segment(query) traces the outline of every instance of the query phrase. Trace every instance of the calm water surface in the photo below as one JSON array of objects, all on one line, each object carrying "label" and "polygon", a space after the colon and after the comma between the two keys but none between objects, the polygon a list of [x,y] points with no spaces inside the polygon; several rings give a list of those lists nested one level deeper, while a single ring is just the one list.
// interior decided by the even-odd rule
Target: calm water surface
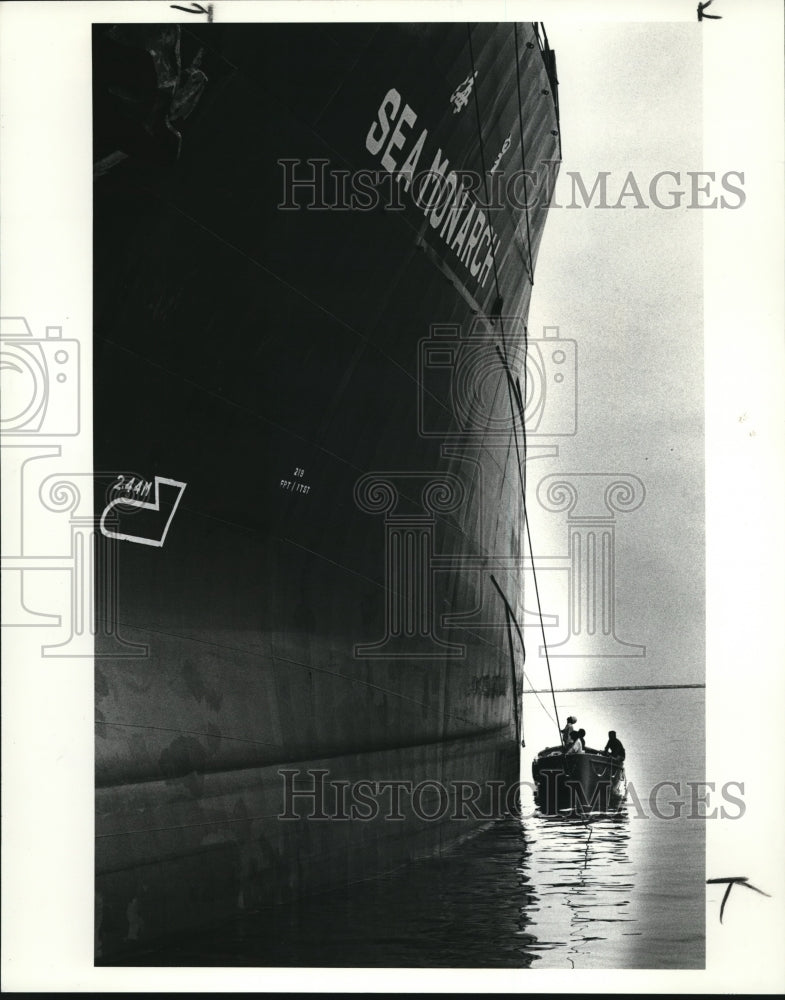
[{"label": "calm water surface", "polygon": [[[704,966],[705,820],[689,817],[686,805],[673,820],[654,816],[649,799],[658,781],[673,781],[679,788],[662,787],[655,802],[663,816],[679,811],[678,801],[689,804],[691,792],[685,783],[704,779],[702,689],[559,694],[559,715],[576,714],[591,746],[604,747],[608,729],[615,729],[627,750],[628,800],[617,812],[581,818],[539,816],[529,790],[524,788],[521,817],[502,820],[439,859],[417,862],[396,874],[244,918],[141,954],[134,964],[360,967],[699,968]],[[523,704],[526,726],[522,778],[529,781],[531,759],[537,749],[554,742],[555,726],[532,695]]]}]

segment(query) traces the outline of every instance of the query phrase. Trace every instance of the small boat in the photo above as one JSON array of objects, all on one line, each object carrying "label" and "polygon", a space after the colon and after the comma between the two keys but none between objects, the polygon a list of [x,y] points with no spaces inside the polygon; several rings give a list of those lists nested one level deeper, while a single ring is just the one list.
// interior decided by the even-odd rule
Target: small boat
[{"label": "small boat", "polygon": [[573,812],[583,812],[612,809],[619,805],[626,795],[626,779],[623,759],[589,748],[579,753],[567,753],[563,747],[557,746],[543,749],[532,762],[532,774],[536,786],[537,804],[541,812],[550,814],[566,810]]}]

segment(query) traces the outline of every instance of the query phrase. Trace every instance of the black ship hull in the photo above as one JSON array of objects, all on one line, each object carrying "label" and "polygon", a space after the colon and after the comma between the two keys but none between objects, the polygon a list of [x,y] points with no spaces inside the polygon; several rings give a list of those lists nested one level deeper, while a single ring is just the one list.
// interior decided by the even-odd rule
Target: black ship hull
[{"label": "black ship hull", "polygon": [[[478,828],[491,815],[489,786],[518,781],[520,658],[511,655],[502,607],[489,576],[514,600],[522,587],[520,462],[506,366],[520,374],[533,271],[560,153],[553,59],[535,25],[369,25],[191,25],[174,39],[155,27],[96,29],[94,435],[100,576],[96,609],[96,837],[97,955],[107,957],[161,935],[394,869],[412,858],[437,853]],[[349,183],[362,170],[383,174],[413,161],[420,141],[420,171],[447,162],[482,179],[469,201],[445,207],[439,220],[394,176],[371,206]],[[335,788],[403,781],[402,818],[341,811]],[[527,207],[479,205],[488,181],[524,169]],[[439,809],[439,791],[462,781],[479,786],[478,809],[457,819]],[[466,352],[481,352],[481,395],[455,396],[454,383]],[[331,797],[323,818],[312,816],[319,775]]]}]

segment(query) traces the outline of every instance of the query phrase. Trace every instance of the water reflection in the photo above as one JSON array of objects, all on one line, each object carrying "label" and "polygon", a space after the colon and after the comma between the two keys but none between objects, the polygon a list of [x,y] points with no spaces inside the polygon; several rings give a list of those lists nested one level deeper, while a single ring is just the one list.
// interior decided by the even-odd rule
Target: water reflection
[{"label": "water reflection", "polygon": [[618,809],[607,813],[594,813],[584,816],[562,814],[550,815],[533,814],[522,821],[529,850],[529,877],[541,900],[536,922],[541,941],[539,947],[548,950],[564,948],[557,964],[583,968],[595,965],[600,952],[604,953],[606,968],[623,962],[621,937],[640,934],[635,929],[637,919],[633,905],[636,873],[629,857],[630,819],[626,806],[622,804]]},{"label": "water reflection", "polygon": [[506,819],[438,859],[419,862],[394,875],[251,915],[209,932],[167,943],[166,947],[137,957],[133,964],[403,967],[529,967],[534,965],[587,967],[595,961],[599,946],[611,944],[612,951],[602,948],[606,968],[616,964],[620,925],[635,926],[630,904],[635,876],[628,857],[629,821],[624,807],[619,812],[578,817],[533,815]]},{"label": "water reflection", "polygon": [[[586,817],[540,815],[524,783],[521,818],[505,819],[439,858],[416,863],[394,875],[258,913],[124,957],[117,964],[155,965],[578,968],[704,968],[705,868],[705,825],[678,817],[671,821],[644,817],[633,801],[613,812],[591,814]],[[659,692],[655,700],[643,693],[621,691],[603,704],[609,726],[629,735],[628,760],[635,762],[634,783],[640,795],[665,776],[681,782],[704,776],[703,748],[695,720],[703,718],[703,692]],[[573,695],[572,708],[585,718],[597,712],[596,694]],[[664,718],[668,724],[668,740],[661,738]]]}]

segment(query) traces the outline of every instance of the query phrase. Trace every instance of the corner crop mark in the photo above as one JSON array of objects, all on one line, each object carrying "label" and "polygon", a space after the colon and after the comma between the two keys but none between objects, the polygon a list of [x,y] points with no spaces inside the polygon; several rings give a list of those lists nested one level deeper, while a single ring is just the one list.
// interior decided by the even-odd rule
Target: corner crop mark
[{"label": "corner crop mark", "polygon": [[[112,500],[103,511],[100,521],[100,530],[105,537],[121,540],[125,540],[158,547],[162,547],[183,493],[187,484],[172,479],[155,476],[154,489],[154,501],[148,502],[121,497]],[[106,527],[105,523],[107,516],[113,508],[120,508],[119,513],[130,508],[138,508],[158,512],[160,508],[160,485],[170,486],[177,489],[178,493],[168,517],[158,538],[146,538],[141,536],[119,532]]]},{"label": "corner crop mark", "polygon": [[736,877],[711,878],[706,880],[708,884],[726,884],[727,888],[723,897],[720,909],[720,923],[723,923],[723,916],[726,904],[734,885],[737,884],[744,886],[760,894],[771,898],[770,894],[750,884],[747,877],[736,876]]},{"label": "corner crop mark", "polygon": [[710,14],[704,12],[710,6],[713,0],[706,0],[706,2],[699,2],[697,6],[697,20],[700,22],[706,19],[722,19],[722,15]]},{"label": "corner crop mark", "polygon": [[193,2],[190,7],[187,7],[176,4],[170,4],[171,8],[190,14],[202,14],[207,15],[207,19],[209,23],[212,23],[214,15],[214,9],[213,4],[209,4],[207,8],[203,7],[200,3]]}]

